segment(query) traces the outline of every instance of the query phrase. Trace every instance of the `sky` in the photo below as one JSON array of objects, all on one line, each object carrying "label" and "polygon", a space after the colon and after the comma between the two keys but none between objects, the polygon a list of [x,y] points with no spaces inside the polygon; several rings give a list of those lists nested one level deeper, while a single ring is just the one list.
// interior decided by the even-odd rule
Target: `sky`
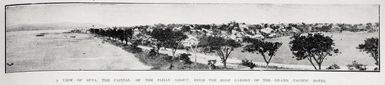
[{"label": "sky", "polygon": [[379,22],[379,12],[378,5],[357,5],[352,4],[348,5],[331,5],[319,4],[321,5],[313,4],[309,5],[293,4],[36,4],[34,5],[26,5],[6,6],[6,25],[33,24],[56,23],[63,23],[67,22],[76,23],[92,23],[109,25],[114,26],[150,25],[160,23],[201,24],[210,24],[214,23],[217,24],[226,23],[232,21],[243,22],[251,24],[260,23],[295,23],[299,22],[312,23],[320,22],[337,23],[356,23]]}]

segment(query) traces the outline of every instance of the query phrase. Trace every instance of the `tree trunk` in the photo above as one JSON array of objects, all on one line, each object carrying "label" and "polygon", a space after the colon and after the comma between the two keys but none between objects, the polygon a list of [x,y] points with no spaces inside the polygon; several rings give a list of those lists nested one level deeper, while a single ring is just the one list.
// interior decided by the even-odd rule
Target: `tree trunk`
[{"label": "tree trunk", "polygon": [[309,56],[308,59],[309,61],[315,69],[316,70],[318,70],[316,66],[314,64],[311,58]]},{"label": "tree trunk", "polygon": [[[191,48],[192,54],[196,53],[192,45]],[[196,55],[195,54],[194,57],[195,58],[194,61],[196,67],[197,59]]]},{"label": "tree trunk", "polygon": [[227,69],[226,62],[226,60],[223,60],[224,68]]},{"label": "tree trunk", "polygon": [[266,65],[265,69],[268,69],[268,66],[269,62],[266,58],[266,57],[263,52],[260,52],[260,53],[262,56],[264,60],[267,65]]},{"label": "tree trunk", "polygon": [[176,50],[177,49],[174,49],[172,50],[173,58],[177,57],[175,56]]},{"label": "tree trunk", "polygon": [[160,52],[160,46],[157,46],[156,50],[156,54],[159,55],[160,54],[159,50]]},{"label": "tree trunk", "polygon": [[174,66],[173,65],[173,63],[172,61],[169,67],[170,71]]},{"label": "tree trunk", "polygon": [[379,65],[379,61],[377,56],[375,55],[377,54],[371,53],[372,58],[375,60],[375,65]]}]

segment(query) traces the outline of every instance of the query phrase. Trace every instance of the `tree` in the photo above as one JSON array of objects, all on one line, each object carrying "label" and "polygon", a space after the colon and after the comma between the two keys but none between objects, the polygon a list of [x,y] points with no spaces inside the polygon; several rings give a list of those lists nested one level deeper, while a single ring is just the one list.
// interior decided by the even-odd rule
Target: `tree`
[{"label": "tree", "polygon": [[117,29],[116,34],[117,37],[122,43],[125,39],[126,38],[128,37],[125,37],[124,32],[124,30],[122,29]]},{"label": "tree", "polygon": [[172,51],[174,57],[175,55],[175,53],[178,48],[183,47],[181,44],[181,41],[187,38],[187,36],[182,33],[184,32],[178,31],[174,32],[169,33],[171,34],[171,37],[168,37],[168,39],[165,43],[164,41],[165,48],[166,47],[174,49]]},{"label": "tree", "polygon": [[159,48],[162,47],[168,47],[173,49],[173,57],[175,54],[175,52],[177,48],[181,46],[180,43],[183,40],[187,38],[187,36],[181,31],[172,31],[172,29],[154,29],[152,33],[149,35],[153,38],[154,38],[160,42],[157,46],[158,48],[157,47],[157,52],[159,52]]},{"label": "tree", "polygon": [[379,53],[379,47],[378,49],[379,43],[378,38],[369,38],[365,40],[364,44],[359,44],[357,48],[358,49],[362,50],[360,51],[365,51],[367,53],[371,55],[371,56],[375,61],[375,65],[379,65],[379,56],[380,58]]},{"label": "tree", "polygon": [[[323,62],[326,58],[327,56],[331,56],[334,54],[338,53],[338,49],[335,48],[333,40],[328,36],[324,36],[323,34],[319,33],[314,33],[316,34],[298,35],[294,35],[294,36],[290,38],[293,39],[293,40],[289,42],[290,46],[290,49],[294,55],[294,56],[297,60],[301,60],[306,59],[312,64],[316,71],[317,70],[321,70],[321,66]],[[318,68],[315,66],[318,65]]]},{"label": "tree", "polygon": [[277,42],[266,42],[259,39],[250,38],[246,37],[245,39],[244,37],[244,42],[250,43],[251,44],[247,45],[244,47],[242,52],[246,51],[247,52],[259,54],[262,56],[266,64],[266,66],[267,68],[272,58],[275,54],[279,48],[282,44],[283,43]]},{"label": "tree", "polygon": [[[123,32],[124,39],[122,40],[126,41],[126,44],[129,43],[127,42],[133,38],[134,31],[131,29],[127,28],[125,29],[124,30],[124,34]],[[134,40],[134,42],[135,42],[135,41]]]},{"label": "tree", "polygon": [[157,47],[156,51],[158,54],[160,49],[163,45],[165,41],[166,42],[171,35],[172,29],[166,29],[158,28],[154,28],[154,29],[150,34],[150,36],[160,42],[161,43],[157,43],[156,46]]},{"label": "tree", "polygon": [[181,31],[186,32],[190,32],[191,30],[191,28],[189,26],[185,25],[183,25],[181,29]]},{"label": "tree", "polygon": [[[160,43],[157,44],[157,53],[159,54],[160,47],[164,46],[165,47],[172,48],[173,59],[175,56],[175,54],[177,50],[177,48],[181,47],[181,46],[180,42],[188,37],[182,33],[184,32],[180,31],[172,31],[172,29],[154,29],[152,33],[149,35],[153,38],[154,38],[160,42]],[[170,65],[170,69],[172,69],[173,65],[173,61]]]},{"label": "tree", "polygon": [[230,39],[224,39],[223,37],[211,36],[207,36],[209,37],[205,37],[200,41],[198,46],[201,47],[207,48],[209,49],[205,51],[208,52],[216,52],[218,56],[219,56],[221,60],[224,65],[224,68],[227,68],[226,63],[226,62],[234,48],[241,47],[242,45],[234,40]]}]

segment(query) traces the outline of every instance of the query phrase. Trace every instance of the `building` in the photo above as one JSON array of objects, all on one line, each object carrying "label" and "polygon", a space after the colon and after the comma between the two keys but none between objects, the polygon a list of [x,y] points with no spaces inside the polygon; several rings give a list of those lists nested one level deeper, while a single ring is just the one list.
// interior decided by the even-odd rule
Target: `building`
[{"label": "building", "polygon": [[188,38],[184,40],[181,42],[184,47],[190,47],[198,45],[199,41],[197,38],[191,35],[188,35]]}]

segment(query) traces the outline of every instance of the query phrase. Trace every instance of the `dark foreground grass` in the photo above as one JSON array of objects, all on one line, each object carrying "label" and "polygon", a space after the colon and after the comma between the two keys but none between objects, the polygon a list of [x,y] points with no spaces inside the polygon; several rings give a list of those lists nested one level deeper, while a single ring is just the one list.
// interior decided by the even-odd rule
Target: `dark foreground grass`
[{"label": "dark foreground grass", "polygon": [[[107,42],[113,45],[120,47],[124,50],[131,53],[135,54],[135,57],[139,59],[141,62],[145,64],[154,67],[150,70],[205,70],[209,69],[209,66],[205,64],[198,63],[192,62],[194,63],[186,63],[181,60],[178,58],[174,58],[171,56],[165,54],[151,55],[150,55],[148,50],[142,50],[141,48],[127,44],[124,43],[116,40],[112,40],[107,38],[101,38],[105,41],[102,42]],[[172,63],[172,67],[170,69],[170,67]]]},{"label": "dark foreground grass", "polygon": [[[208,65],[203,64],[199,63],[192,63],[188,64],[182,61],[172,57],[165,54],[153,55],[149,55],[147,51],[146,51],[139,53],[135,54],[135,57],[139,58],[139,60],[147,65],[153,66],[152,70],[203,70],[208,69]],[[171,69],[170,67],[171,63],[173,65]]]}]

